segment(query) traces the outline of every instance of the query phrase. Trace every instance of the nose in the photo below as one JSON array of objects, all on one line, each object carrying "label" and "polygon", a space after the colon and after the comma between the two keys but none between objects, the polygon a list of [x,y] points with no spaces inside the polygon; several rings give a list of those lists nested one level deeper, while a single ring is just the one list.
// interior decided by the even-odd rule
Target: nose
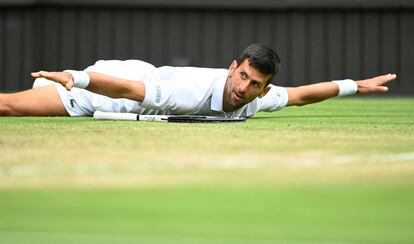
[{"label": "nose", "polygon": [[250,82],[249,81],[245,81],[241,83],[239,87],[239,91],[237,91],[241,94],[247,93],[246,92],[247,90]]}]

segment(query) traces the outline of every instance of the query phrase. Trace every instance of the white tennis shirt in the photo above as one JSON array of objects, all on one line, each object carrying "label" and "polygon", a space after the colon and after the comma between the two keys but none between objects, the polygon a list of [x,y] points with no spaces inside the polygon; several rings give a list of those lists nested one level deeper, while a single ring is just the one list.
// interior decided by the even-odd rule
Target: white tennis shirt
[{"label": "white tennis shirt", "polygon": [[115,60],[101,60],[84,70],[95,72],[130,80],[140,80],[144,82],[145,86],[145,97],[142,103],[125,99],[109,99],[103,95],[94,94],[92,98],[92,105],[94,110],[117,112],[133,112],[141,114],[180,114],[203,115],[228,116],[244,116],[249,117],[260,111],[275,111],[284,108],[288,101],[288,94],[285,88],[272,85],[270,90],[263,98],[257,98],[250,103],[231,113],[225,113],[223,110],[223,97],[224,89],[228,73],[226,69],[203,68],[189,67],[178,67],[164,66],[157,68],[150,64],[139,60],[127,60],[123,61]]}]

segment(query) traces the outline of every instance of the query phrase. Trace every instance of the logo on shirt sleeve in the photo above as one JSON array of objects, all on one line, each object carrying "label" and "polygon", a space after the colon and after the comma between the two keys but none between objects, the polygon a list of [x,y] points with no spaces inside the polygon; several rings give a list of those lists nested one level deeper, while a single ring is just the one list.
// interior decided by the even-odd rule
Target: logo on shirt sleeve
[{"label": "logo on shirt sleeve", "polygon": [[161,99],[161,88],[158,84],[156,87],[156,98],[155,102],[158,103],[160,103]]}]

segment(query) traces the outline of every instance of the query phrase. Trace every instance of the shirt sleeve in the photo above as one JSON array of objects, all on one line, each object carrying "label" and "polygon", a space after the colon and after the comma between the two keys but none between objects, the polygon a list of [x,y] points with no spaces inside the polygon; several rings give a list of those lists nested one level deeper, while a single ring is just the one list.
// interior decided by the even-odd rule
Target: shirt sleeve
[{"label": "shirt sleeve", "polygon": [[209,87],[206,85],[200,84],[196,86],[194,82],[188,81],[185,79],[171,79],[167,80],[148,80],[144,81],[145,87],[145,97],[141,105],[146,108],[151,109],[170,110],[180,114],[186,114],[198,109],[208,92]]},{"label": "shirt sleeve", "polygon": [[271,112],[279,110],[283,108],[287,105],[288,101],[288,93],[286,88],[278,86],[271,85],[270,84],[271,88],[269,91],[264,97],[255,99],[247,108],[247,115],[248,117],[252,116],[256,113],[262,111]]}]

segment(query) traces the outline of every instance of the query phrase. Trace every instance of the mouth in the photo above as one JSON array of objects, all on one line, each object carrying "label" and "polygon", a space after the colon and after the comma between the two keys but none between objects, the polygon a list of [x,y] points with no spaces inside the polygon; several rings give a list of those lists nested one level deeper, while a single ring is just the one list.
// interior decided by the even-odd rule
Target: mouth
[{"label": "mouth", "polygon": [[239,102],[243,101],[243,96],[239,94],[240,93],[234,91],[232,95],[233,95],[233,99],[235,102]]}]

